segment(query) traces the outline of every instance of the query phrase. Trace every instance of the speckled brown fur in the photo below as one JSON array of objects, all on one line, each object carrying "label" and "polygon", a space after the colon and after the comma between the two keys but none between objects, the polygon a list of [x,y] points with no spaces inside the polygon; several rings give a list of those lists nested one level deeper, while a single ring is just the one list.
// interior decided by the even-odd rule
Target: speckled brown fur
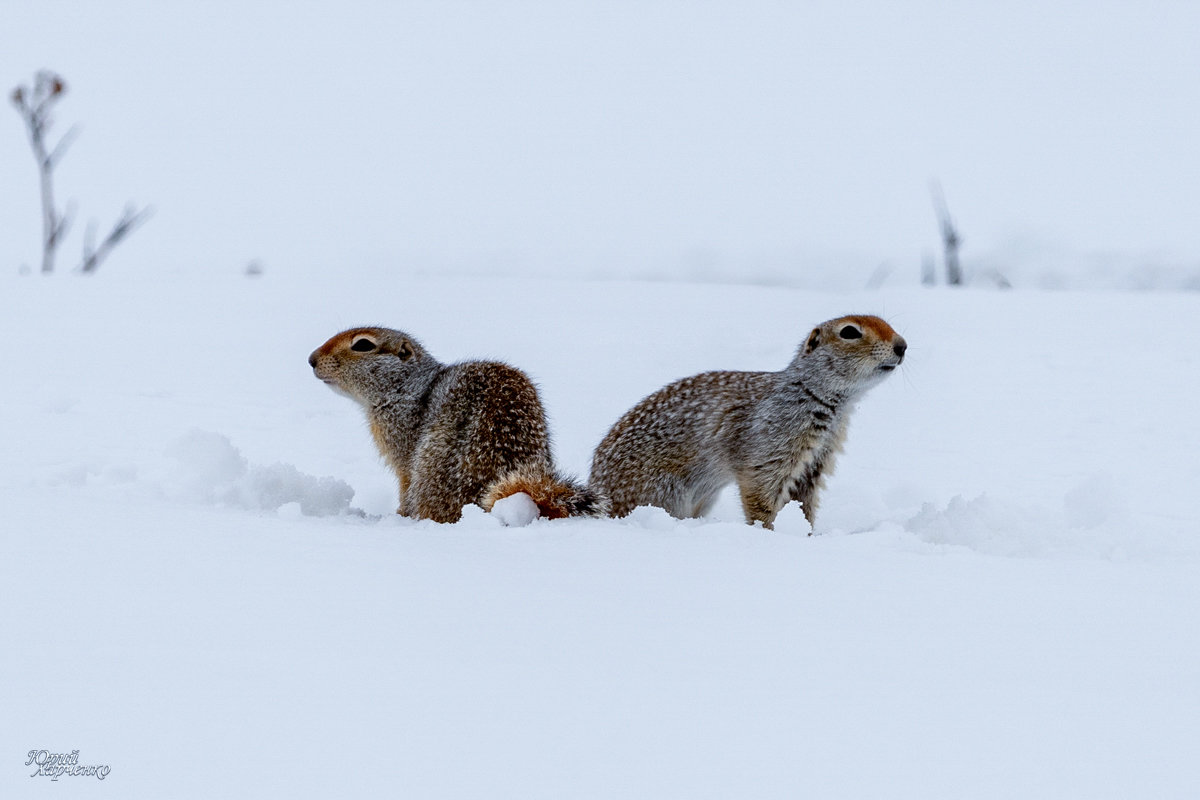
[{"label": "speckled brown fur", "polygon": [[609,499],[613,515],[624,516],[640,505],[658,506],[681,518],[705,516],[722,488],[734,481],[738,485],[746,520],[771,527],[777,513],[790,500],[799,500],[810,525],[815,519],[818,495],[845,438],[849,416],[858,398],[902,362],[907,343],[884,320],[873,316],[849,316],[827,321],[813,330],[788,367],[778,372],[710,372],[679,380],[650,395],[623,416],[606,435],[594,454],[589,486]]},{"label": "speckled brown fur", "polygon": [[396,474],[400,498],[398,514],[449,523],[459,520],[463,506],[474,502],[489,510],[494,502],[517,491],[528,491],[544,517],[602,513],[605,507],[598,497],[577,483],[554,472],[545,415],[536,388],[522,371],[499,362],[471,361],[445,365],[437,361],[413,337],[396,330],[375,327],[350,329],[334,336],[310,355],[309,362],[318,378],[360,404],[366,410],[374,443]]}]

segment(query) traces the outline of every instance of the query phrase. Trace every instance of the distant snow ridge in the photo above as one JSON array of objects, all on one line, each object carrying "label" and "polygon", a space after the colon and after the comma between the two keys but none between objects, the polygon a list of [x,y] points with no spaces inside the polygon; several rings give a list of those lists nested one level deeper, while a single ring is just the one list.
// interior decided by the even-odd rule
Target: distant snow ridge
[{"label": "distant snow ridge", "polygon": [[1015,555],[1030,554],[1043,549],[1050,514],[1025,509],[1009,503],[997,502],[986,494],[970,499],[955,495],[944,508],[926,502],[919,513],[906,522],[905,527],[920,538],[934,544],[963,546],[978,551],[1001,555]]},{"label": "distant snow ridge", "polygon": [[1018,557],[1074,554],[1118,558],[1165,552],[1196,553],[1200,546],[1184,525],[1172,524],[1170,519],[1161,519],[1158,524],[1131,524],[1130,513],[1123,503],[1110,476],[1098,473],[1063,492],[1061,508],[1039,507],[985,494],[969,499],[956,495],[944,507],[926,502],[919,512],[904,523],[905,529],[928,543],[965,547],[982,553]]},{"label": "distant snow ridge", "polygon": [[276,511],[290,503],[297,503],[301,513],[310,516],[326,516],[363,513],[349,507],[355,491],[347,483],[332,477],[319,477],[304,473],[291,464],[251,465],[226,436],[210,431],[194,430],[168,446],[166,454],[176,462],[166,493],[183,501],[232,506],[240,508]]}]

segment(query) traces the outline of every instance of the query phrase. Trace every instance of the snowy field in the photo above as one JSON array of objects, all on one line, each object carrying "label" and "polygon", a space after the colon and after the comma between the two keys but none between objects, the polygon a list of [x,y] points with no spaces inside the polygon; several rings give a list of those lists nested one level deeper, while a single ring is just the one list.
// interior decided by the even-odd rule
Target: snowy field
[{"label": "snowy field", "polygon": [[[905,2],[506,2],[7,0],[0,71],[3,96],[47,67],[67,81],[50,140],[81,127],[54,175],[57,200],[75,213],[53,277],[39,276],[38,180],[21,121],[6,102],[0,121],[0,336],[7,344],[0,421],[0,798],[947,798],[1194,798],[1200,795],[1200,515],[1195,497],[1200,470],[1200,225],[1200,5],[1184,3]],[[476,508],[451,527],[396,518],[396,491],[355,406],[312,378],[306,356],[339,329],[371,323],[407,329],[443,361],[496,357],[523,368],[540,384],[563,468],[586,476],[592,449],[622,412],[667,381],[709,369],[780,369],[815,323],[847,312],[883,315],[911,344],[903,367],[863,400],[813,534],[795,507],[770,532],[746,526],[731,492],[705,521],[678,521],[646,508],[623,520],[565,520],[507,529]],[[917,289],[922,264],[942,255],[929,184],[939,181],[959,232],[970,290]],[[90,280],[70,275],[91,220],[104,232],[128,201],[155,213]],[[109,770],[105,777],[31,777],[30,751]],[[1001,273],[1016,289],[991,292],[988,273]]]},{"label": "snowy field", "polygon": [[[1194,502],[1200,429],[1192,404],[1200,368],[1200,295],[909,290],[859,294],[661,283],[437,280],[342,268],[324,276],[205,277],[102,274],[94,279],[1,276],[0,334],[8,343],[0,468],[4,655],[0,663],[3,797],[623,797],[1186,798],[1200,788],[1199,516]],[[812,537],[798,511],[788,510],[774,533],[745,526],[731,494],[708,520],[680,522],[647,508],[624,520],[544,521],[509,530],[477,509],[450,527],[396,518],[393,481],[375,453],[359,409],[312,378],[306,355],[337,329],[370,322],[408,329],[442,360],[501,358],[525,368],[541,386],[563,467],[586,475],[591,449],[625,408],[669,380],[705,369],[779,369],[815,322],[850,311],[883,314],[911,343],[905,366],[863,400]],[[42,748],[112,768],[101,786],[92,778],[30,779],[24,753]]]}]

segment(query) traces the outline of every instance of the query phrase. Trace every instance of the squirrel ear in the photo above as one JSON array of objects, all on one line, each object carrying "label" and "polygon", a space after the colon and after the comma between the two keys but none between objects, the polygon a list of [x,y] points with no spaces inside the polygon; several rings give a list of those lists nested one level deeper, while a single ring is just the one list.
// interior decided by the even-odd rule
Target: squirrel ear
[{"label": "squirrel ear", "polygon": [[810,354],[818,345],[820,341],[820,329],[816,328],[811,333],[806,343],[803,351],[805,355]]},{"label": "squirrel ear", "polygon": [[406,361],[413,358],[415,354],[415,350],[409,340],[405,339],[398,346],[396,353],[400,359]]}]

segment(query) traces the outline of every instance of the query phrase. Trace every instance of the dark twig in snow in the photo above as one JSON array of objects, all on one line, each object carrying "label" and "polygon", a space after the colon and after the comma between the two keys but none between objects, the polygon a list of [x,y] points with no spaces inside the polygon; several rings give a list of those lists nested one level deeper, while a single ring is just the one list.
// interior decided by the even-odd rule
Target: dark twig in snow
[{"label": "dark twig in snow", "polygon": [[[53,107],[66,92],[66,84],[59,74],[49,70],[41,70],[35,74],[32,86],[19,86],[11,93],[11,100],[24,121],[38,169],[42,212],[42,273],[54,272],[57,249],[69,231],[73,215],[73,207],[70,203],[65,211],[59,211],[54,200],[53,171],[79,133],[78,126],[71,126],[55,145],[50,146],[47,140],[53,121],[51,114]],[[137,210],[130,205],[99,247],[93,247],[94,229],[89,225],[80,272],[93,272],[115,245],[145,221],[150,215],[150,209]]]}]

